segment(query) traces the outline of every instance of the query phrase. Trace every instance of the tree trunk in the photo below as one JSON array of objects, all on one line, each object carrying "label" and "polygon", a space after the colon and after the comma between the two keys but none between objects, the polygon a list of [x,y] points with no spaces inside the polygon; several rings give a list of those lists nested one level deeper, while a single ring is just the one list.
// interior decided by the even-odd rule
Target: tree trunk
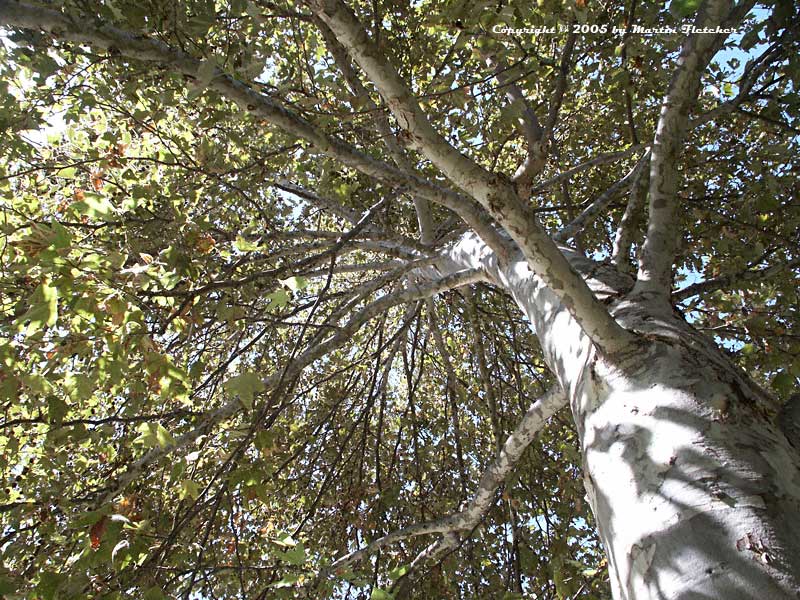
[{"label": "tree trunk", "polygon": [[509,292],[532,323],[550,367],[569,397],[582,449],[586,489],[608,557],[612,589],[617,600],[682,599],[799,599],[800,593],[800,463],[798,453],[775,424],[775,402],[734,366],[711,341],[696,332],[678,314],[664,314],[627,295],[631,285],[625,276],[564,249],[573,266],[586,277],[596,294],[607,302],[620,323],[641,336],[634,355],[601,357],[564,307],[530,270],[522,257],[503,268],[475,235],[467,235],[450,250],[440,269],[482,267],[494,283]]}]

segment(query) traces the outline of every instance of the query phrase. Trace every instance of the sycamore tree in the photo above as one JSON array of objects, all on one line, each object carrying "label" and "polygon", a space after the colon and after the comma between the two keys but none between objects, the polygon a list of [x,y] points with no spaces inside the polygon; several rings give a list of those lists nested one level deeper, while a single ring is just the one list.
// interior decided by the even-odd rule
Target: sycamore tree
[{"label": "sycamore tree", "polygon": [[481,1],[285,0],[0,0],[0,184],[2,240],[0,248],[0,470],[0,597],[51,600],[73,598],[278,598],[795,599],[800,591],[800,401],[794,401],[800,370],[798,146],[800,66],[796,6],[787,1],[726,0],[612,3],[595,0]]}]

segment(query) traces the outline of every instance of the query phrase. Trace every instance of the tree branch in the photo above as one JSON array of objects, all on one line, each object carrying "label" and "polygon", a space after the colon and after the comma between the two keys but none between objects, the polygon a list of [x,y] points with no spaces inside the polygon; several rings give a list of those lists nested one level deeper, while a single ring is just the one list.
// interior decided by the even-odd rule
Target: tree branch
[{"label": "tree branch", "polygon": [[530,105],[519,87],[508,74],[508,69],[494,53],[485,57],[488,66],[494,70],[495,76],[501,87],[505,87],[507,100],[510,104],[519,103],[523,106],[518,121],[518,127],[526,142],[526,156],[523,162],[517,169],[512,177],[512,181],[522,190],[528,190],[533,179],[541,170],[545,164],[546,156],[545,132]]},{"label": "tree branch", "polygon": [[[271,390],[281,381],[295,379],[308,365],[350,341],[356,332],[367,322],[395,306],[422,299],[459,287],[484,280],[483,272],[473,269],[452,274],[425,285],[410,283],[406,289],[379,298],[360,310],[343,326],[327,339],[311,347],[298,356],[281,371],[263,379],[265,390]],[[231,399],[219,408],[206,414],[201,423],[190,431],[176,438],[175,444],[165,448],[158,447],[151,450],[129,465],[125,472],[104,489],[99,501],[101,505],[111,501],[131,482],[141,475],[145,468],[161,458],[184,448],[194,442],[200,436],[206,434],[217,424],[231,417],[242,409],[239,399]],[[257,415],[258,409],[254,409]]]},{"label": "tree branch", "polygon": [[784,56],[786,50],[781,46],[777,45],[772,47],[765,52],[745,70],[739,82],[739,90],[736,96],[711,110],[696,117],[690,122],[690,128],[693,129],[714,120],[720,116],[733,112],[744,102],[748,99],[751,91],[761,75],[778,59]]},{"label": "tree branch", "polygon": [[[701,76],[706,67],[727,36],[723,34],[693,33],[684,40],[680,56],[667,93],[662,103],[661,112],[651,150],[652,156],[650,168],[649,199],[649,218],[646,235],[640,256],[638,275],[634,293],[650,295],[654,301],[665,304],[669,302],[672,274],[672,263],[677,252],[679,239],[677,186],[679,181],[678,162],[688,125],[687,115],[696,101],[700,88]],[[722,25],[732,13],[732,0],[706,0],[701,8],[695,21],[696,26],[702,28],[713,28]]]},{"label": "tree branch", "polygon": [[729,288],[735,285],[762,281],[786,271],[800,266],[800,259],[795,259],[785,263],[773,265],[759,270],[752,270],[748,269],[732,274],[717,277],[704,281],[695,283],[679,290],[674,291],[671,297],[674,302],[679,302],[695,295],[724,288]]},{"label": "tree branch", "polygon": [[578,173],[593,167],[598,166],[619,160],[628,156],[640,150],[643,146],[641,143],[627,148],[624,150],[601,154],[561,173],[539,184],[532,189],[530,193],[535,194],[541,192],[569,178]]},{"label": "tree branch", "polygon": [[570,24],[570,32],[561,54],[559,65],[559,73],[557,78],[555,88],[550,103],[548,116],[545,122],[544,130],[544,135],[545,139],[550,139],[554,131],[557,122],[567,85],[568,81],[569,68],[577,36]]},{"label": "tree branch", "polygon": [[[350,62],[347,52],[327,25],[320,19],[315,17],[314,22],[324,38],[327,47],[339,69],[353,92],[374,115],[374,123],[390,155],[397,166],[410,174],[414,169],[405,152],[392,131],[389,121],[383,110],[376,105]],[[426,200],[415,195],[413,199],[420,235],[420,239],[423,244],[431,244],[434,239],[435,228],[429,204]]]},{"label": "tree branch", "polygon": [[621,271],[632,272],[632,265],[630,261],[629,254],[635,232],[646,200],[649,180],[649,172],[648,168],[642,168],[635,176],[632,182],[626,207],[618,225],[613,244],[611,262]]},{"label": "tree branch", "polygon": [[629,172],[605,191],[579,214],[576,218],[566,225],[553,237],[556,242],[564,242],[575,236],[600,215],[617,196],[622,189],[637,178],[647,165],[651,153],[648,149]]}]

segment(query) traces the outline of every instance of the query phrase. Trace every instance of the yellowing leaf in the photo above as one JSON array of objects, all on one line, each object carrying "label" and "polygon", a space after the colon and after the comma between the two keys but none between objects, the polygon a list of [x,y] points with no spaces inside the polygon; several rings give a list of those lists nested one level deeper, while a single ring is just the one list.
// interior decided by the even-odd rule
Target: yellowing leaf
[{"label": "yellowing leaf", "polygon": [[259,250],[259,245],[251,242],[241,236],[237,236],[233,246],[240,252],[253,252]]},{"label": "yellowing leaf", "polygon": [[74,178],[77,174],[77,169],[74,167],[63,168],[58,170],[55,174],[59,177],[70,179]]},{"label": "yellowing leaf", "polygon": [[279,281],[281,284],[289,288],[293,292],[304,289],[308,285],[308,281],[303,277],[298,277],[294,276],[286,279],[280,280]]},{"label": "yellowing leaf", "polygon": [[277,538],[272,541],[279,546],[286,547],[293,547],[298,543],[289,533],[285,532],[280,532]]}]

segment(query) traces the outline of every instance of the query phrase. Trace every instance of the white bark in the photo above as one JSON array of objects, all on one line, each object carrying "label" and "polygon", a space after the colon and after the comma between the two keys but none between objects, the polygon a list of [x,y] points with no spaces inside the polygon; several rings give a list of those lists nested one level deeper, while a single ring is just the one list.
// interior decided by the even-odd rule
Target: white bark
[{"label": "white bark", "polygon": [[571,400],[583,450],[586,488],[608,556],[616,599],[724,598],[728,599],[795,598],[800,590],[798,538],[800,531],[800,480],[796,456],[784,438],[762,414],[764,400],[743,386],[736,373],[711,349],[692,344],[689,328],[676,327],[679,338],[651,343],[627,373],[599,363],[588,372],[599,380],[584,391],[584,397]]}]

